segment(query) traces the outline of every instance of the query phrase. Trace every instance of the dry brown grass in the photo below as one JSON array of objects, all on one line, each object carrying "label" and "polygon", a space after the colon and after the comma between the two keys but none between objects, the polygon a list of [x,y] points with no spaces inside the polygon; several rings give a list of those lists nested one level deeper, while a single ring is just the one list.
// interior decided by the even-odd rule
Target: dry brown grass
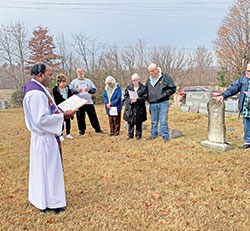
[{"label": "dry brown grass", "polygon": [[[194,230],[229,231],[233,230],[244,231],[249,230],[250,176],[249,150],[239,151],[238,147],[242,142],[242,121],[238,121],[236,116],[230,116],[226,118],[227,126],[236,130],[227,133],[227,140],[237,147],[233,150],[223,153],[202,147],[199,142],[207,138],[207,116],[189,113],[182,113],[179,108],[171,108],[169,116],[169,127],[183,131],[184,136],[165,144],[161,138],[151,141],[145,139],[150,135],[149,130],[144,131],[142,140],[126,140],[127,134],[123,122],[120,137],[109,137],[108,121],[102,104],[96,108],[105,135],[95,134],[88,121],[86,135],[78,137],[76,118],[73,122],[73,140],[66,140],[63,144],[63,150],[67,203],[66,212],[59,215],[52,213],[40,214],[38,210],[27,201],[28,187],[29,147],[30,135],[25,126],[23,113],[22,109],[0,110],[0,119],[1,136],[0,143],[0,230],[78,230],[95,231],[126,230],[131,231],[160,230]],[[150,128],[150,119],[146,123]]]}]

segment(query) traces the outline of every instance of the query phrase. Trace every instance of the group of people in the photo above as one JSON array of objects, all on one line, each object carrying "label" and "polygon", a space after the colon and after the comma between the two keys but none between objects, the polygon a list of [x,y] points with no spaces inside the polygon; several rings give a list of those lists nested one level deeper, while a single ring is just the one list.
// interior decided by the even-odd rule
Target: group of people
[{"label": "group of people", "polygon": [[[132,139],[134,136],[134,127],[135,129],[135,136],[138,141],[142,136],[142,123],[147,120],[147,115],[145,103],[147,99],[150,105],[151,123],[151,136],[147,139],[151,140],[157,138],[158,134],[158,124],[160,121],[160,133],[166,143],[170,138],[168,130],[168,121],[169,99],[171,95],[175,93],[176,87],[171,77],[167,74],[162,72],[160,68],[155,65],[157,64],[152,64],[148,66],[149,77],[145,85],[145,87],[140,81],[140,76],[136,73],[132,75],[131,82],[125,90],[124,98],[122,103],[122,91],[120,87],[113,76],[108,76],[105,81],[106,84],[103,95],[103,99],[108,117],[110,129],[110,136],[116,136],[120,133],[122,105],[124,104],[125,108],[123,118],[128,123],[128,139]],[[77,78],[72,81],[69,86],[66,83],[66,75],[60,74],[56,77],[57,84],[53,89],[53,94],[55,102],[58,105],[74,94],[76,94],[87,101],[76,113],[79,132],[80,135],[84,135],[86,128],[85,116],[88,115],[90,122],[96,133],[103,133],[102,129],[101,129],[91,96],[91,95],[96,93],[96,88],[93,82],[84,76],[84,70],[81,68],[77,68]],[[70,119],[65,119],[66,129],[66,137],[72,139],[73,137],[70,133]],[[64,141],[63,134],[62,133],[59,140]]]},{"label": "group of people", "polygon": [[[85,116],[86,112],[96,133],[102,133],[91,96],[96,92],[96,87],[90,79],[84,77],[84,72],[82,68],[77,68],[77,78],[72,81],[68,87],[66,84],[66,77],[62,75],[57,76],[57,85],[53,89],[54,100],[48,89],[53,78],[52,68],[47,64],[42,62],[34,65],[31,69],[32,80],[27,83],[24,88],[24,98],[23,102],[26,126],[31,133],[30,152],[29,189],[29,201],[43,213],[53,210],[56,214],[65,210],[66,203],[63,172],[63,166],[61,145],[63,125],[65,120],[66,126],[66,137],[72,139],[70,132],[70,119],[74,118],[75,111],[69,110],[64,112],[58,109],[57,104],[62,102],[73,94],[77,94],[78,96],[87,100],[87,104],[83,105],[76,113],[79,131],[79,135],[84,135],[86,128]],[[175,93],[176,87],[171,77],[166,73],[162,72],[160,68],[155,64],[150,64],[148,67],[149,76],[144,86],[141,82],[138,74],[133,74],[131,78],[131,82],[125,90],[124,99],[125,111],[124,109],[123,119],[128,122],[128,139],[134,138],[134,127],[136,127],[135,135],[138,140],[142,138],[142,124],[147,118],[145,102],[147,100],[149,104],[149,110],[151,118],[151,134],[148,140],[152,140],[158,137],[158,124],[160,121],[160,134],[166,143],[170,140],[168,125],[169,100],[171,95]],[[244,137],[245,143],[240,148],[245,149],[250,147],[250,111],[247,105],[249,105],[249,97],[245,93],[250,91],[250,64],[247,64],[246,74],[234,82],[229,89],[224,92],[221,96],[217,98],[217,103],[240,92],[239,107],[239,111],[243,118],[244,126]],[[122,92],[120,86],[112,76],[108,76],[105,82],[106,86],[103,94],[103,98],[110,125],[110,136],[115,136],[119,135],[120,129],[122,105]]]}]

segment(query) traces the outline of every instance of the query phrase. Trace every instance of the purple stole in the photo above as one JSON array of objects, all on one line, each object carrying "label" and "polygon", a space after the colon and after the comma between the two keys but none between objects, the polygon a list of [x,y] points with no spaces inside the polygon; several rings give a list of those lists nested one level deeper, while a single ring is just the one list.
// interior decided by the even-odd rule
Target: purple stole
[{"label": "purple stole", "polygon": [[[49,95],[47,95],[46,91],[38,84],[34,81],[29,81],[24,87],[23,98],[25,97],[26,93],[32,90],[37,90],[41,91],[48,97],[48,101],[50,109],[52,114],[59,114],[60,112]],[[59,136],[54,137],[56,138],[58,145],[60,153],[61,159],[61,161],[63,161],[62,156],[62,147],[61,143],[60,138]]]}]

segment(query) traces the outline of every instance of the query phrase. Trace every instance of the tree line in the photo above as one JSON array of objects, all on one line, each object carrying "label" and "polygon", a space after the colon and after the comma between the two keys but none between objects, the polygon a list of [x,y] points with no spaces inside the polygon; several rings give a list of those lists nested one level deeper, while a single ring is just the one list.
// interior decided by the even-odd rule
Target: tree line
[{"label": "tree line", "polygon": [[[250,0],[238,0],[230,9],[217,32],[217,37],[214,42],[215,54],[204,46],[199,46],[192,51],[169,44],[163,44],[157,47],[148,47],[145,41],[139,40],[122,47],[115,44],[103,44],[96,38],[90,37],[85,32],[72,33],[70,42],[66,40],[64,34],[60,34],[56,36],[51,35],[47,26],[40,25],[34,28],[31,35],[23,24],[19,22],[8,25],[1,25],[0,30],[0,73],[1,89],[11,83],[12,88],[16,88],[17,92],[21,92],[25,84],[30,78],[29,72],[31,65],[39,61],[44,60],[51,64],[54,68],[55,75],[59,73],[63,73],[67,76],[69,81],[75,78],[75,69],[80,66],[84,68],[87,76],[91,78],[97,87],[96,100],[100,99],[103,92],[104,82],[107,75],[113,75],[123,89],[130,81],[131,75],[136,72],[141,76],[141,81],[145,82],[148,76],[147,67],[150,63],[155,63],[161,67],[163,71],[168,72],[179,88],[188,85],[213,85],[218,84],[222,86],[227,86],[235,79],[242,75],[248,62],[250,61],[250,42],[249,35],[250,25],[249,20],[250,4]],[[16,97],[22,97],[19,93]]]}]

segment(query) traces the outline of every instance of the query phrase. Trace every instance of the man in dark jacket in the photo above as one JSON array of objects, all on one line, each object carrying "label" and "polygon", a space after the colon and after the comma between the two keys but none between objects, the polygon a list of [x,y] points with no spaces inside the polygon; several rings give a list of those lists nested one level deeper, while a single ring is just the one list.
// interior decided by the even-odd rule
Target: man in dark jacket
[{"label": "man in dark jacket", "polygon": [[222,96],[217,97],[216,100],[218,102],[222,101],[227,98],[231,96],[235,95],[240,92],[239,103],[238,105],[239,109],[239,114],[241,114],[243,118],[244,132],[244,138],[243,138],[245,142],[242,146],[238,147],[241,149],[245,149],[250,148],[250,111],[246,107],[247,101],[248,101],[250,97],[244,92],[246,92],[250,93],[250,62],[247,66],[246,73],[232,84],[225,92],[223,92]]},{"label": "man in dark jacket", "polygon": [[160,68],[155,65],[157,64],[150,64],[148,67],[148,71],[150,75],[148,79],[145,84],[147,92],[147,100],[149,103],[149,109],[151,117],[151,136],[147,139],[150,140],[155,139],[158,135],[158,123],[160,120],[160,132],[165,142],[170,140],[168,125],[168,121],[169,101],[171,95],[175,93],[176,87],[171,77],[167,73],[163,73]]}]

